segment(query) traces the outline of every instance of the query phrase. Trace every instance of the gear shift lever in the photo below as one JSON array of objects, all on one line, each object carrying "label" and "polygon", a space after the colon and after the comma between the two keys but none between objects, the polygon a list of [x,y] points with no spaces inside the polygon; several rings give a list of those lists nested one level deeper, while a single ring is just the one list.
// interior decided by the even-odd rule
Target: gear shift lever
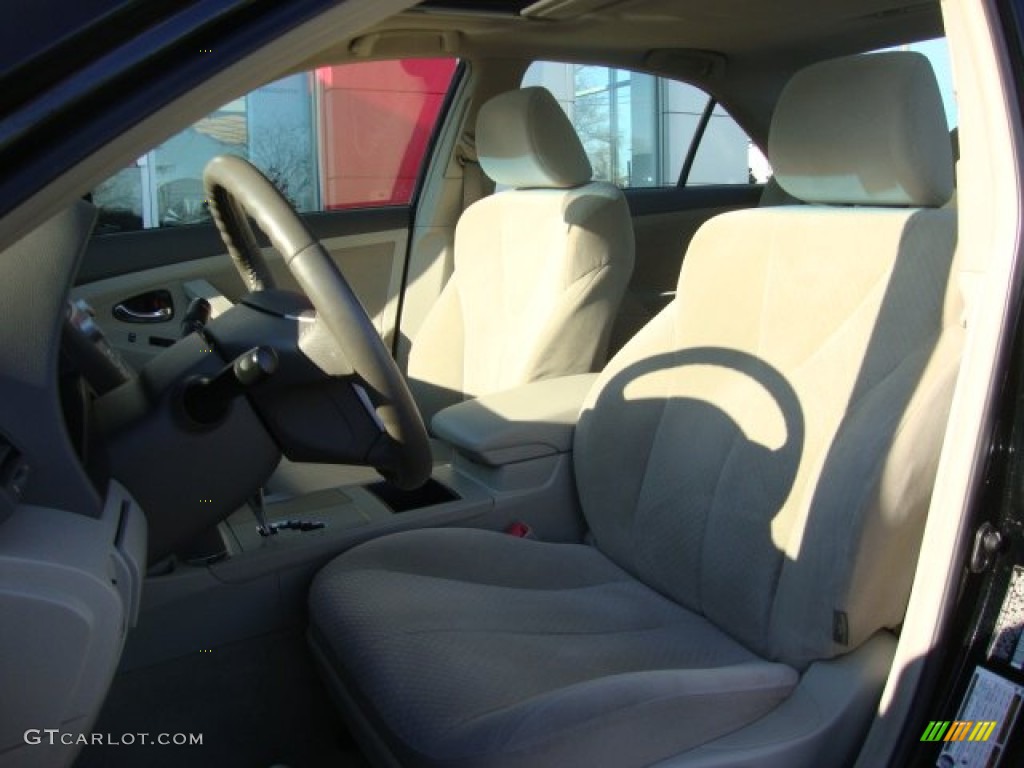
[{"label": "gear shift lever", "polygon": [[257,530],[261,537],[269,537],[277,534],[282,530],[288,530],[304,532],[323,529],[327,526],[324,522],[296,519],[279,520],[268,524],[265,511],[265,490],[261,486],[250,499],[249,504],[252,509],[257,522]]},{"label": "gear shift lever", "polygon": [[260,536],[267,537],[277,533],[277,529],[267,523],[264,501],[265,495],[264,489],[261,485],[249,500],[249,504],[252,509],[257,522],[257,530]]}]

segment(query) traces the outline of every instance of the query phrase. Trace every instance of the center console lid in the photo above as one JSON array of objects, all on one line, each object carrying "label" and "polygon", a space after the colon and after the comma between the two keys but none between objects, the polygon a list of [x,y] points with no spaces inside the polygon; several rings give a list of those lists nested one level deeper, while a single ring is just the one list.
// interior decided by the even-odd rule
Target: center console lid
[{"label": "center console lid", "polygon": [[543,380],[453,405],[437,413],[432,420],[432,428],[435,435],[470,460],[488,466],[497,467],[570,451],[575,427],[581,407],[598,374],[589,373]]}]

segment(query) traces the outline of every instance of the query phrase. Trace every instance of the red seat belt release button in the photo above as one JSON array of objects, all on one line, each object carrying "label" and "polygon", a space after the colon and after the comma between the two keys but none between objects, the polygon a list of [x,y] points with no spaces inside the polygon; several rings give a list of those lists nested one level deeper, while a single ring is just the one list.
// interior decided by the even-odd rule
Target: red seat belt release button
[{"label": "red seat belt release button", "polygon": [[533,529],[527,524],[521,521],[514,521],[505,529],[505,533],[514,537],[532,539],[536,539]]}]

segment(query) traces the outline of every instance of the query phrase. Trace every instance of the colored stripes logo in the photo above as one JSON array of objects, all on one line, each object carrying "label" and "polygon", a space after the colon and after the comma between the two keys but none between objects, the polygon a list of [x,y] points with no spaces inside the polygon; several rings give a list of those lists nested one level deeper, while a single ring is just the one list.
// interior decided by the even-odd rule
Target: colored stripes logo
[{"label": "colored stripes logo", "polygon": [[983,742],[988,740],[997,725],[997,721],[931,721],[926,728],[920,740],[929,742],[944,741],[948,742],[957,741],[968,741]]}]

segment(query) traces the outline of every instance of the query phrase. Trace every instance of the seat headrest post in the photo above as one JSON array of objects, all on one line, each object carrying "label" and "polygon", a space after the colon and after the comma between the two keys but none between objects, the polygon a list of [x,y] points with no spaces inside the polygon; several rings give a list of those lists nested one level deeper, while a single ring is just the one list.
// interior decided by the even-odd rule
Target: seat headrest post
[{"label": "seat headrest post", "polygon": [[531,87],[505,93],[491,99],[481,107],[477,120],[476,138],[479,163],[486,174],[497,183],[517,188],[571,188],[587,183],[592,179],[592,167],[572,124],[552,94],[543,87]]},{"label": "seat headrest post", "polygon": [[767,150],[779,185],[792,196],[811,203],[887,206],[940,207],[951,197],[954,187],[953,160],[941,96],[932,67],[925,56],[916,52],[896,51],[839,58],[813,65],[797,73],[782,91],[773,116]]}]

